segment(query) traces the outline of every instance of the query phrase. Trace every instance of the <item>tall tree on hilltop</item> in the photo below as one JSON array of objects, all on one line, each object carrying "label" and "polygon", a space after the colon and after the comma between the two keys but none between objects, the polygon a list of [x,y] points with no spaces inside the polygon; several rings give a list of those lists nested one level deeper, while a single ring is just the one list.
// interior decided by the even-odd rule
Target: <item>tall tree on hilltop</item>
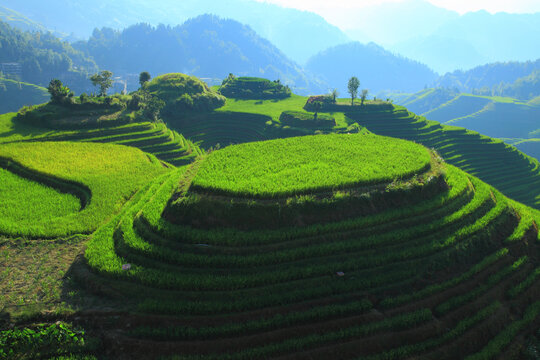
[{"label": "tall tree on hilltop", "polygon": [[107,94],[107,90],[111,87],[113,83],[112,78],[113,73],[109,71],[105,70],[93,75],[89,78],[94,86],[98,86],[100,89],[100,96],[106,96]]},{"label": "tall tree on hilltop", "polygon": [[369,91],[367,89],[363,89],[361,95],[361,106],[363,106],[366,99]]},{"label": "tall tree on hilltop", "polygon": [[141,72],[139,76],[139,81],[141,88],[143,88],[145,84],[149,81],[150,81],[151,77],[150,73],[146,71],[142,72]]},{"label": "tall tree on hilltop", "polygon": [[351,106],[354,106],[354,100],[357,96],[359,85],[360,87],[360,82],[357,77],[354,76],[350,78],[348,82],[348,91],[351,96]]}]

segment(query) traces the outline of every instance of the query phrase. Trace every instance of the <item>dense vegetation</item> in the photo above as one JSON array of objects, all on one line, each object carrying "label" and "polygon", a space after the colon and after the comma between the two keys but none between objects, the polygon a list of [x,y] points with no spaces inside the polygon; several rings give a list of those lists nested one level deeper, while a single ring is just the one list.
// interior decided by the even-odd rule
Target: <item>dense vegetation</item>
[{"label": "dense vegetation", "polygon": [[291,91],[289,87],[282,85],[280,81],[271,81],[263,78],[245,77],[236,77],[231,73],[228,78],[224,80],[220,88],[220,93],[229,98],[242,99],[259,99],[263,100],[274,99],[283,99],[291,96]]},{"label": "dense vegetation", "polygon": [[[112,4],[105,0],[96,0],[92,8],[79,1],[59,0],[47,5],[38,0],[30,0],[22,2],[15,0],[6,0],[2,4],[30,16],[34,20],[68,34],[74,33],[77,38],[88,38],[94,29],[104,26],[115,28],[124,28],[140,22],[156,25],[162,23],[173,26],[202,14],[214,14],[224,18],[236,20],[249,26],[261,36],[267,39],[294,60],[302,65],[312,55],[331,46],[348,41],[348,37],[337,27],[328,23],[324,18],[313,13],[284,7],[269,3],[251,2],[236,0],[220,3],[213,0],[184,0],[180,2],[172,0],[120,0]],[[185,69],[170,69],[166,72],[183,70]]]},{"label": "dense vegetation", "polygon": [[60,40],[50,33],[37,33],[23,32],[10,26],[6,23],[0,21],[0,46],[2,50],[0,54],[0,63],[19,63],[21,67],[21,75],[19,80],[46,87],[52,78],[58,78],[69,81],[71,87],[78,92],[83,92],[90,86],[86,78],[86,74],[97,71],[97,67],[94,61],[90,59],[81,52],[76,50],[68,43]]},{"label": "dense vegetation", "polygon": [[144,89],[154,96],[164,101],[166,105],[164,111],[165,114],[173,115],[188,111],[205,112],[213,110],[224,105],[226,101],[225,97],[221,96],[209,88],[206,84],[196,77],[176,73],[159,76],[153,79],[145,85]]},{"label": "dense vegetation", "polygon": [[[507,89],[510,93],[504,93],[506,86],[512,86],[512,84],[518,84],[536,71],[540,69],[540,59],[535,61],[519,62],[502,62],[492,63],[476,67],[467,71],[459,70],[446,74],[436,81],[435,85],[438,87],[456,88],[464,92],[479,92],[484,95],[509,96],[516,97],[522,99],[530,99],[530,94],[523,89],[524,93],[519,89],[511,90]],[[536,96],[540,95],[540,92],[536,92]],[[519,87],[526,85],[522,84]]]}]

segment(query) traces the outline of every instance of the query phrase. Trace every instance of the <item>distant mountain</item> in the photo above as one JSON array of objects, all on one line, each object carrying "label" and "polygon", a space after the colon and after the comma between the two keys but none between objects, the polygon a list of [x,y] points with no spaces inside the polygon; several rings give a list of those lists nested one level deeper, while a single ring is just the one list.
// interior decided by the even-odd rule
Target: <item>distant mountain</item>
[{"label": "distant mountain", "polygon": [[[535,81],[539,82],[530,74],[540,71],[540,59],[535,61],[519,62],[504,62],[493,63],[477,67],[467,71],[460,70],[445,74],[433,84],[437,87],[455,88],[464,92],[471,92],[480,93],[484,95],[503,95],[515,97],[525,100],[540,95],[540,91],[535,94],[533,89]],[[503,91],[505,87],[510,87],[520,79],[519,83],[514,86],[513,90],[509,89],[506,95]],[[525,94],[522,96],[516,96],[519,94]]]},{"label": "distant mountain", "polygon": [[52,78],[58,78],[64,81],[68,80],[72,89],[78,92],[84,91],[90,83],[87,79],[88,74],[97,71],[97,67],[94,61],[85,56],[82,52],[76,50],[68,43],[60,40],[50,33],[38,33],[24,32],[0,21],[0,62],[1,66],[0,70],[7,77],[46,87]]},{"label": "distant mountain", "polygon": [[25,31],[35,31],[48,32],[49,30],[44,26],[36,22],[31,20],[23,15],[17,12],[7,8],[3,6],[0,6],[0,20],[12,26]]},{"label": "distant mountain", "polygon": [[393,3],[383,3],[348,12],[347,19],[342,22],[351,38],[364,42],[372,41],[410,58],[426,64],[441,74],[459,69],[464,70],[487,63],[499,61],[525,61],[540,58],[540,48],[534,45],[540,43],[540,13],[532,14],[515,14],[501,13],[491,14],[485,11],[467,13],[463,15],[435,6],[425,0],[405,0]]},{"label": "distant mountain", "polygon": [[118,30],[143,22],[154,25],[163,24],[175,26],[191,18],[207,13],[236,20],[250,26],[261,36],[269,40],[294,60],[302,64],[311,56],[331,46],[349,41],[348,37],[335,26],[329,24],[320,16],[313,13],[284,8],[276,5],[250,0],[125,0],[93,0],[90,7],[88,1],[74,0],[57,0],[53,1],[31,0],[2,0],[3,6],[16,10],[31,19],[39,22],[50,28],[70,34],[73,32],[82,39],[91,35],[94,28],[108,27]]},{"label": "distant mountain", "polygon": [[189,20],[180,26],[172,27],[161,25],[156,27],[146,24],[134,25],[122,31],[118,31],[108,28],[94,31],[90,40],[75,43],[74,47],[95,59],[100,68],[110,70],[118,74],[137,74],[143,71],[148,71],[153,75],[174,72],[180,72],[204,78],[224,79],[230,73],[241,76],[257,76],[275,80],[279,79],[285,84],[290,85],[294,92],[302,94],[313,92],[319,92],[327,87],[305,71],[268,41],[260,37],[249,27],[232,20],[226,20],[208,14]]},{"label": "distant mountain", "polygon": [[[371,41],[382,45],[386,47],[391,47],[394,45],[416,39],[435,32],[442,24],[459,18],[459,13],[438,7],[424,0],[406,0],[397,2],[383,2],[356,10],[348,11],[343,22],[343,26],[347,28],[347,33],[354,39],[363,42]],[[359,33],[365,35],[365,39],[356,35]]]},{"label": "distant mountain", "polygon": [[361,83],[361,89],[369,89],[371,94],[376,94],[384,90],[397,90],[407,92],[416,92],[434,81],[438,76],[425,65],[394,54],[373,43],[365,45],[358,42],[352,42],[347,44],[335,46],[316,55],[307,62],[306,69],[312,73],[317,74],[333,88],[337,88],[343,97],[347,97],[347,81],[352,76],[357,76]]}]

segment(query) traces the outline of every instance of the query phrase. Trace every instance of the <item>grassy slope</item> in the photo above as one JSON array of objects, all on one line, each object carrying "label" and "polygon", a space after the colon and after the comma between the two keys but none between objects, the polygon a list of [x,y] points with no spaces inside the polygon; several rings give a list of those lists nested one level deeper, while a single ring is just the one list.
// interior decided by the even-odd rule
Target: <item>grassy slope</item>
[{"label": "grassy slope", "polygon": [[[139,189],[152,178],[167,171],[156,159],[136,149],[108,144],[101,144],[58,142],[4,143],[0,149],[0,157],[10,159],[29,169],[39,172],[45,177],[50,176],[72,181],[88,188],[91,193],[88,205],[81,211],[53,218],[40,218],[35,215],[26,217],[21,221],[11,221],[5,218],[0,219],[0,233],[5,235],[53,238],[78,233],[91,233],[101,224],[121,209],[124,203]],[[27,196],[12,192],[11,201],[25,201]],[[40,212],[46,212],[53,204],[39,202]],[[25,204],[28,209],[34,207],[37,199]],[[65,204],[67,213],[74,209]],[[34,196],[40,195],[36,190]]]},{"label": "grassy slope", "polygon": [[44,103],[50,100],[50,96],[47,89],[31,84],[0,78],[0,114],[16,111],[26,105],[35,105]]},{"label": "grassy slope", "polygon": [[[225,106],[217,110],[219,112],[235,112],[254,113],[264,115],[271,117],[273,121],[278,122],[280,116],[283,111],[300,111],[304,112],[303,108],[307,101],[307,97],[292,95],[291,97],[286,99],[277,101],[275,100],[244,100],[228,99]],[[335,117],[338,126],[346,126],[347,122],[344,115],[340,113],[331,114]]]}]

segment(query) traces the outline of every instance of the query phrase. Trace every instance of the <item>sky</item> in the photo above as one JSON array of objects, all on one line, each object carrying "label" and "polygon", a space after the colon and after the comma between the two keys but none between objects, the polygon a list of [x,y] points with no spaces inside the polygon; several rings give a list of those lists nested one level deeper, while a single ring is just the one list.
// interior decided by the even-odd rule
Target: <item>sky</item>
[{"label": "sky", "polygon": [[[461,14],[472,11],[485,10],[491,13],[501,12],[518,13],[529,13],[540,12],[540,0],[426,0],[434,5],[456,11]],[[400,2],[405,0],[255,0],[258,1],[267,2],[317,13],[324,17],[324,14],[329,11],[334,13],[339,10],[343,10],[358,9],[367,6],[380,4],[386,2]]]}]

